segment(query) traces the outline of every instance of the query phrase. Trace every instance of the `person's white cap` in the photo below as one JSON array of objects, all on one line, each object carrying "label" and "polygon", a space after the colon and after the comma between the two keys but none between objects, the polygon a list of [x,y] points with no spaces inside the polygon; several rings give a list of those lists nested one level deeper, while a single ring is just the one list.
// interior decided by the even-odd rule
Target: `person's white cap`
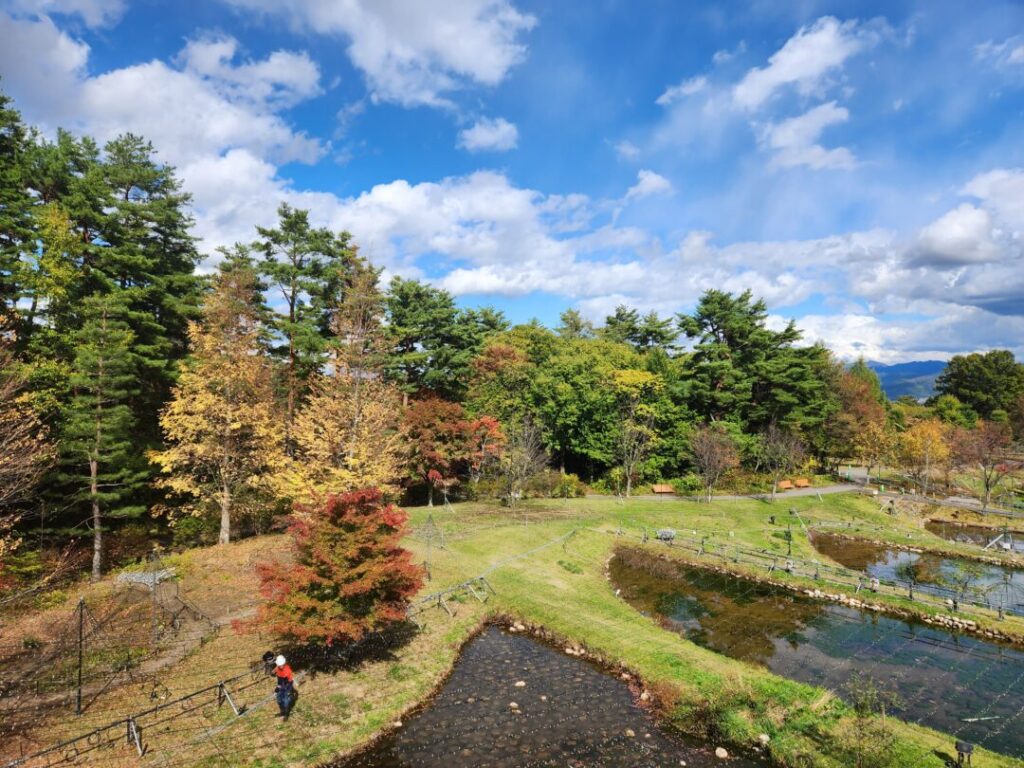
[{"label": "person's white cap", "polygon": [[286,658],[282,655],[278,655],[275,660],[276,666],[280,667],[286,665]]}]

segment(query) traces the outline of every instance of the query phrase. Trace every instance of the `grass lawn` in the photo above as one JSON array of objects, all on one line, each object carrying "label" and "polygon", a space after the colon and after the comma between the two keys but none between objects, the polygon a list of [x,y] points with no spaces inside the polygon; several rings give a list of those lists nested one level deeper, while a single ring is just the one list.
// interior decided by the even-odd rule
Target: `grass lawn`
[{"label": "grass lawn", "polygon": [[[721,541],[785,553],[787,542],[775,535],[785,528],[767,524],[770,513],[787,524],[791,506],[805,523],[854,521],[851,533],[953,553],[970,550],[927,533],[920,517],[886,515],[872,499],[849,495],[756,501],[719,501],[710,505],[663,499],[620,501],[603,498],[528,503],[517,513],[485,504],[410,509],[415,530],[408,543],[423,560],[429,556],[433,580],[423,590],[429,592],[484,573],[496,592],[485,606],[473,601],[460,603],[454,620],[438,609],[427,612],[425,629],[388,659],[363,663],[357,670],[315,675],[300,682],[301,701],[287,726],[274,718],[268,681],[241,693],[244,703],[261,704],[237,720],[212,704],[204,712],[145,727],[150,753],[141,760],[122,745],[104,751],[94,763],[79,757],[78,765],[205,765],[310,766],[355,746],[400,717],[440,683],[463,645],[487,614],[507,614],[552,633],[640,676],[666,706],[665,717],[686,732],[710,735],[715,744],[741,748],[753,745],[761,732],[769,734],[777,765],[846,768],[856,723],[850,710],[830,692],[782,679],[762,669],[704,650],[638,613],[615,595],[604,570],[617,543],[637,541],[643,528],[670,527]],[[250,614],[258,599],[253,564],[282,549],[280,537],[265,537],[224,547],[196,550],[177,557],[183,592],[223,623]],[[226,625],[214,640],[193,651],[187,660],[157,674],[174,696],[244,670],[274,641],[251,634],[237,635]],[[35,737],[44,744],[151,706],[143,686],[128,686],[103,696],[83,718],[55,715]],[[940,767],[953,746],[950,737],[888,718],[898,737],[897,757],[890,765]],[[974,755],[975,767],[1021,766],[1024,762],[980,751]],[[820,560],[794,519],[793,555]],[[1024,634],[1024,622],[1009,618],[1002,626]],[[71,594],[65,611],[79,598]]]}]

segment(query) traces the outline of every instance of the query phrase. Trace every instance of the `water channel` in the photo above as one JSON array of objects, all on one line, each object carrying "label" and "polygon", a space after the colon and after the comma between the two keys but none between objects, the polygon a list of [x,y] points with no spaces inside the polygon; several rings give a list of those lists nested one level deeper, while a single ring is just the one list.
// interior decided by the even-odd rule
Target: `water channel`
[{"label": "water channel", "polygon": [[466,646],[445,685],[423,709],[364,751],[334,763],[332,768],[466,768],[489,765],[493,768],[591,767],[642,768],[684,764],[701,768],[724,765],[747,768],[757,764],[744,759],[718,760],[710,747],[687,744],[661,730],[648,713],[636,706],[626,683],[585,661],[565,654],[528,637],[490,627]]},{"label": "water channel", "polygon": [[[1003,529],[986,526],[967,525],[938,520],[927,520],[924,527],[930,532],[947,540],[976,545],[985,547],[1005,531]],[[1024,533],[1009,529],[1009,534],[992,546],[992,547],[1006,550],[1008,544],[1010,550],[1014,552],[1024,552]]]},{"label": "water channel", "polygon": [[831,689],[843,697],[851,684],[867,679],[899,698],[892,710],[899,716],[1016,757],[1024,757],[1024,651],[962,635],[954,635],[917,622],[900,620],[799,596],[782,589],[657,559],[647,553],[619,553],[611,563],[611,575],[623,598],[643,613],[659,617],[665,625],[700,645],[730,657],[761,665],[782,676]]},{"label": "water channel", "polygon": [[934,554],[910,552],[864,540],[843,537],[815,531],[811,541],[818,551],[848,568],[864,572],[883,581],[914,581],[916,590],[937,594],[944,597],[955,595],[978,602],[988,603],[994,608],[1001,606],[1008,612],[1024,616],[1024,572],[1017,569],[959,558],[952,558]]}]

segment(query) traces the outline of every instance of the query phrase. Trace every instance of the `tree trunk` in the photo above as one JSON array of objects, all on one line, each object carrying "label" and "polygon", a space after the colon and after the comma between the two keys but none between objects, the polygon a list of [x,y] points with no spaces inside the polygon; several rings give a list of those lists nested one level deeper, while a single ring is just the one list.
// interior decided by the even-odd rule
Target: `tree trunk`
[{"label": "tree trunk", "polygon": [[428,507],[434,507],[434,487],[432,483],[428,483]]},{"label": "tree trunk", "polygon": [[231,525],[231,497],[230,490],[223,486],[220,497],[221,517],[218,544],[228,544],[230,541]]},{"label": "tree trunk", "polygon": [[403,409],[408,408],[409,400],[409,395],[407,391],[403,391],[402,395],[403,401],[402,400]]},{"label": "tree trunk", "polygon": [[94,532],[92,570],[92,578],[95,582],[101,578],[102,568],[102,539],[101,512],[98,497],[98,461],[90,458],[90,493],[92,501],[92,523]]},{"label": "tree trunk", "polygon": [[776,499],[776,497],[778,482],[778,478],[773,478],[773,481],[771,493],[771,500],[773,503]]},{"label": "tree trunk", "polygon": [[631,494],[632,485],[631,480],[631,473],[627,472],[626,475],[626,485],[625,495],[628,499]]}]

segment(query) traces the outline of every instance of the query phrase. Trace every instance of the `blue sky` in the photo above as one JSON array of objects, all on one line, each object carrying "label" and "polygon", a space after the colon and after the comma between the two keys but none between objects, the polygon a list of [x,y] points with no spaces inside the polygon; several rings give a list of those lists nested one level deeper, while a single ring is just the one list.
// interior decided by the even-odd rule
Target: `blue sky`
[{"label": "blue sky", "polygon": [[794,316],[810,340],[823,339],[841,354],[897,362],[998,346],[1024,352],[1024,4],[1007,2],[742,2],[451,0],[433,3],[410,0],[0,0],[0,78],[27,118],[50,132],[61,126],[107,139],[127,129],[148,136],[192,191],[203,250],[250,238],[255,224],[271,221],[281,200],[309,209],[317,223],[352,230],[364,253],[390,273],[426,279],[454,292],[465,305],[492,303],[517,322],[536,316],[550,325],[570,305],[599,320],[620,302],[665,313],[688,310],[706,288],[750,289],[767,299],[776,324]]}]

